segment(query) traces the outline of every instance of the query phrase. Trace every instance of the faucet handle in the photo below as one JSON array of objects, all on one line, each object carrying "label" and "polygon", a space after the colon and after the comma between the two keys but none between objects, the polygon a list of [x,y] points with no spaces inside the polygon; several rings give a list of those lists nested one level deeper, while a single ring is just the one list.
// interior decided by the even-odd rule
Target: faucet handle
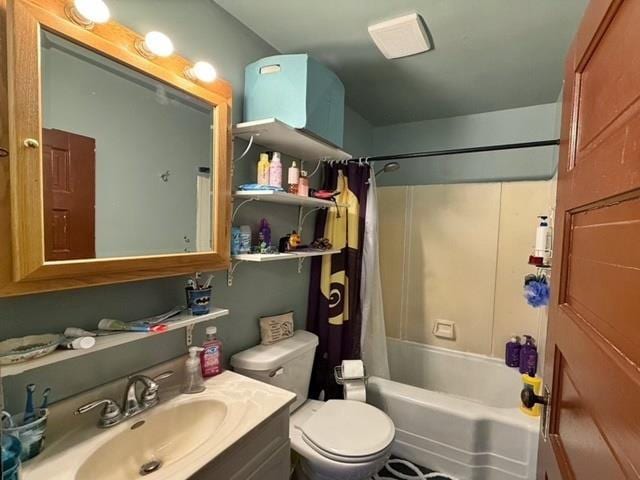
[{"label": "faucet handle", "polygon": [[122,414],[119,406],[111,399],[102,399],[85,404],[79,407],[74,413],[74,415],[79,415],[90,411],[99,406],[104,405],[100,418],[99,426],[107,428],[116,424],[122,419]]},{"label": "faucet handle", "polygon": [[148,406],[155,405],[158,401],[158,393],[159,385],[156,383],[170,377],[175,373],[172,370],[163,372],[156,376],[151,379],[153,381],[143,390],[141,399],[144,406]]},{"label": "faucet handle", "polygon": [[170,377],[174,374],[174,371],[171,370],[160,373],[159,375],[158,375],[152,378],[152,379],[154,382],[158,382],[166,379]]}]

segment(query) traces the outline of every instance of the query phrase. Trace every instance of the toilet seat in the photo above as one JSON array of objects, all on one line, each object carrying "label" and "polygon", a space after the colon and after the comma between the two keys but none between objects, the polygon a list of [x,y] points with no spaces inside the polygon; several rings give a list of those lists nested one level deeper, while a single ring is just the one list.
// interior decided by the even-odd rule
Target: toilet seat
[{"label": "toilet seat", "polygon": [[348,400],[330,400],[325,403],[309,418],[299,426],[304,442],[315,451],[325,457],[342,463],[356,463],[367,462],[374,459],[389,447],[395,436],[395,429],[392,421],[385,413],[366,403]]}]

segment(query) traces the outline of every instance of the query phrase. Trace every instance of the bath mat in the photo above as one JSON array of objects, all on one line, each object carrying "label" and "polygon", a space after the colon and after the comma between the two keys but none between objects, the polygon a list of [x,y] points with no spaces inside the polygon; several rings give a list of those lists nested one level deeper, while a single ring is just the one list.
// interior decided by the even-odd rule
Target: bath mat
[{"label": "bath mat", "polygon": [[430,470],[428,468],[416,465],[406,460],[395,457],[392,457],[381,471],[372,478],[372,480],[458,480],[457,478]]}]

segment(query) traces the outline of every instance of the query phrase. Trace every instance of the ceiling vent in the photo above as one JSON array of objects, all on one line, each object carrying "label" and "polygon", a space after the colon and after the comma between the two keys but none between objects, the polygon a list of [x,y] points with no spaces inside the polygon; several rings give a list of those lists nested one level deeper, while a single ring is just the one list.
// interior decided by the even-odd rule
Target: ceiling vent
[{"label": "ceiling vent", "polygon": [[426,52],[432,48],[423,19],[416,13],[408,15],[382,22],[368,27],[369,33],[376,45],[387,59],[392,59],[404,57]]}]

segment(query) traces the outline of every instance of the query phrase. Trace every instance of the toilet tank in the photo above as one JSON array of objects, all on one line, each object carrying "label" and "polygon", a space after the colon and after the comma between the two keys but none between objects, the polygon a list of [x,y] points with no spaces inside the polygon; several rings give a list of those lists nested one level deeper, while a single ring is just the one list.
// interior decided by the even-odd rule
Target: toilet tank
[{"label": "toilet tank", "polygon": [[235,372],[296,393],[296,399],[290,408],[291,413],[304,403],[307,397],[315,350],[318,344],[318,338],[315,334],[302,330],[297,330],[292,337],[269,345],[259,345],[240,352],[232,356],[230,362]]}]

